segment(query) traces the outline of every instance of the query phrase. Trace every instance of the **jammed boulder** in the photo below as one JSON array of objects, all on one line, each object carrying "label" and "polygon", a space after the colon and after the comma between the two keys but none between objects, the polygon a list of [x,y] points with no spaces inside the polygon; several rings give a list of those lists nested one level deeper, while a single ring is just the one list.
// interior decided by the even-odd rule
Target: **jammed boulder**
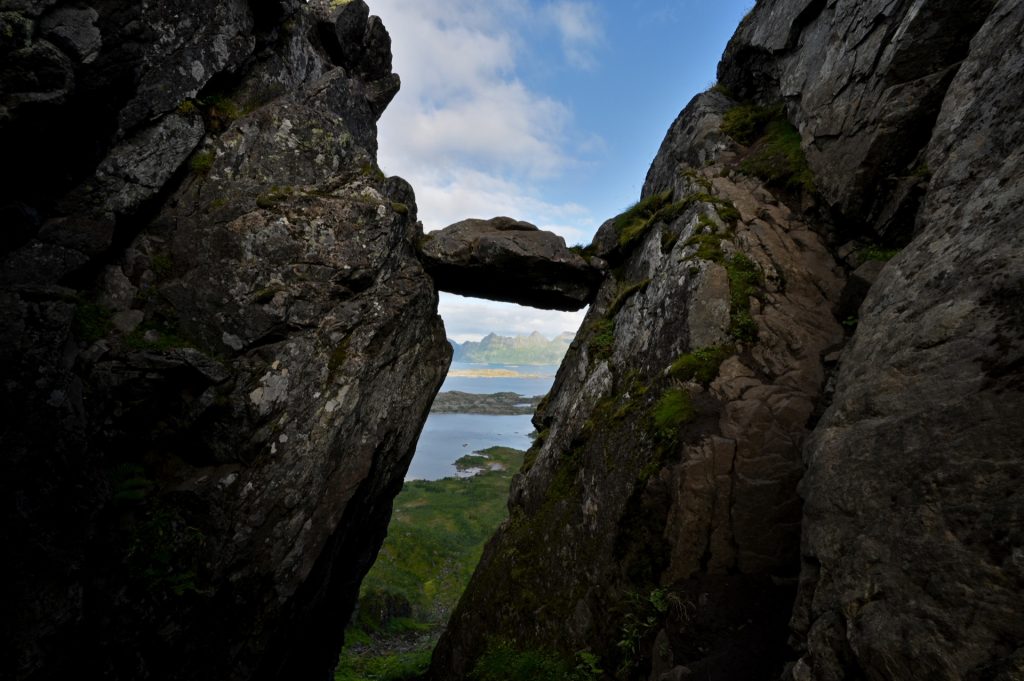
[{"label": "jammed boulder", "polygon": [[568,249],[562,238],[528,223],[505,217],[497,217],[489,220],[467,219],[426,235],[420,246],[422,261],[440,290],[462,295],[515,303],[545,309],[578,310],[590,303],[602,278],[599,260],[592,260]]}]

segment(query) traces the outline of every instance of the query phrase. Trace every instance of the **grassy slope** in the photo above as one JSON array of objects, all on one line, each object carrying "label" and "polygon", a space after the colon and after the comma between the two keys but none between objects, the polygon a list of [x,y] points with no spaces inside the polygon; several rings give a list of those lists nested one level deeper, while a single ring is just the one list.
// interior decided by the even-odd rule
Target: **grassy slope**
[{"label": "grassy slope", "polygon": [[[470,478],[447,478],[439,481],[408,481],[396,499],[388,536],[373,567],[363,582],[360,611],[346,633],[346,646],[335,677],[336,681],[408,679],[425,670],[436,638],[463,591],[480,557],[484,544],[507,514],[506,502],[511,477],[522,465],[523,452],[496,446],[482,452],[489,460],[503,465],[501,470],[487,470]],[[370,612],[369,603],[383,600],[409,603],[411,616],[381,618]]]}]

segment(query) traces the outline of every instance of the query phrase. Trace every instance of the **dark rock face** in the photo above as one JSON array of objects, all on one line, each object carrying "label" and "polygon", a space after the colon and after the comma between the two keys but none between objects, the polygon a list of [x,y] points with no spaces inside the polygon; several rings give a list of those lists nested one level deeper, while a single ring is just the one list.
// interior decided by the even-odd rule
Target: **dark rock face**
[{"label": "dark rock face", "polygon": [[[889,1],[851,3],[765,0],[745,19],[718,69],[724,87],[698,96],[676,120],[649,171],[640,206],[601,227],[592,248],[616,261],[534,422],[543,435],[513,485],[509,519],[493,539],[434,657],[435,679],[464,678],[493,641],[565,657],[587,650],[616,678],[683,679],[1024,679],[1022,428],[1019,413],[1024,400],[1023,252],[1024,184],[1021,63],[1024,4],[1016,0],[972,3]],[[782,102],[789,121],[797,125],[820,201],[764,186],[733,171],[758,150],[736,145],[719,131],[725,112],[740,102],[727,94],[765,104]],[[863,261],[848,240],[904,247],[890,262]]]},{"label": "dark rock face", "polygon": [[401,178],[384,178],[375,164],[376,119],[398,88],[380,21],[363,16],[364,32],[345,36],[352,53],[340,67],[322,42],[320,25],[341,20],[328,3],[95,3],[6,3],[0,140],[21,176],[1,189],[6,243],[0,273],[0,359],[3,365],[4,449],[0,471],[9,573],[3,587],[4,678],[245,679],[323,678],[332,669],[360,582],[378,549],[423,421],[450,358],[432,283],[416,256],[417,227],[413,192]]},{"label": "dark rock face", "polygon": [[462,295],[515,303],[545,309],[578,310],[591,302],[602,275],[600,268],[567,248],[563,239],[553,233],[540,230],[532,224],[505,217],[499,217],[488,220],[468,219],[426,235],[421,244],[421,258],[439,289]]},{"label": "dark rock face", "polygon": [[[647,197],[669,194],[676,209],[653,221],[605,281],[561,368],[552,391],[534,419],[543,439],[529,452],[524,470],[513,482],[509,519],[491,543],[434,656],[435,678],[463,678],[492,639],[506,639],[518,647],[552,649],[567,655],[588,649],[601,656],[603,668],[637,679],[651,671],[650,649],[658,638],[663,673],[684,667],[701,678],[748,678],[781,668],[789,609],[799,568],[801,446],[826,379],[822,356],[842,342],[843,331],[831,312],[843,288],[843,276],[818,233],[757,182],[737,175],[722,176],[725,167],[715,162],[698,172],[684,161],[701,153],[687,129],[718,129],[728,100],[708,93],[687,108],[695,118],[672,129],[648,179]],[[610,220],[594,243],[621,243]]]},{"label": "dark rock face", "polygon": [[719,79],[736,97],[787,102],[788,113],[801,132],[818,189],[847,224],[869,223],[895,245],[902,246],[912,237],[916,209],[924,192],[924,154],[946,89],[966,54],[972,38],[997,0],[957,1],[868,0],[854,3],[829,3],[822,0],[765,0],[744,20],[728,47],[719,68]]},{"label": "dark rock face", "polygon": [[1024,4],[1000,2],[972,43],[971,53],[951,82],[925,157],[934,174],[917,223],[917,237],[884,269],[863,306],[857,332],[843,356],[834,401],[806,450],[804,549],[806,560],[794,622],[807,651],[792,672],[795,679],[897,678],[962,679],[1015,679],[1024,677],[1024,488],[1024,427],[1019,416],[1024,400],[1024,234],[1024,125],[1017,114],[1024,91],[1020,37],[1024,31]]}]

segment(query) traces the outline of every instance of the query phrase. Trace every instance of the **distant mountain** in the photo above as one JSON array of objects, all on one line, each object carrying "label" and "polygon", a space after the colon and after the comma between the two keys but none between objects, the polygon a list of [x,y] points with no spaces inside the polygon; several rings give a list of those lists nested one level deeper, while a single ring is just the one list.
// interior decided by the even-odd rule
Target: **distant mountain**
[{"label": "distant mountain", "polygon": [[506,337],[490,333],[480,341],[469,341],[458,343],[449,339],[454,351],[453,361],[473,363],[534,365],[545,364],[559,364],[573,339],[575,334],[569,332],[563,333],[550,340],[536,331],[527,336]]}]

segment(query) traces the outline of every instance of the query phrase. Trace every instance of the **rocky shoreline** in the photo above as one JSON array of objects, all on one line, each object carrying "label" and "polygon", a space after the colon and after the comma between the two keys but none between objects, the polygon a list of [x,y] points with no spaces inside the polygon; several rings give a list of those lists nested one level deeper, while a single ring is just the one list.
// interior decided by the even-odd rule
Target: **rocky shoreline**
[{"label": "rocky shoreline", "polygon": [[514,392],[502,392],[490,394],[479,394],[456,391],[438,393],[431,409],[431,413],[453,413],[499,415],[523,415],[533,414],[544,396],[525,397]]}]

